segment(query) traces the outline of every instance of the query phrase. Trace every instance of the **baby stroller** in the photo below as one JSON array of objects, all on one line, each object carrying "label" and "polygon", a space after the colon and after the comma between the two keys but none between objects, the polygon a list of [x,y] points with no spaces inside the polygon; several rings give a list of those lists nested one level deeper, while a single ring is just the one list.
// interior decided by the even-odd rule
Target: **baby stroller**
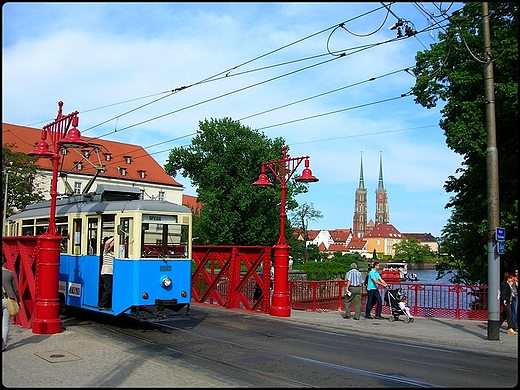
[{"label": "baby stroller", "polygon": [[399,303],[401,299],[402,295],[400,289],[393,290],[387,290],[385,294],[385,298],[384,300],[385,304],[391,308],[391,316],[389,317],[389,321],[392,322],[399,319],[399,315],[403,315],[407,318],[403,319],[405,323],[413,322],[413,317],[408,316],[408,314],[400,308]]}]

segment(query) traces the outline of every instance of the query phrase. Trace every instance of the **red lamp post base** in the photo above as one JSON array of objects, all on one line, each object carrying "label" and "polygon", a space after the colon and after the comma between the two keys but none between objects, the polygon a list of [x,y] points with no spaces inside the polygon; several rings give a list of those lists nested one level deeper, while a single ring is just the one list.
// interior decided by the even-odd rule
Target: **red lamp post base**
[{"label": "red lamp post base", "polygon": [[39,237],[40,255],[37,263],[36,272],[36,292],[35,296],[36,300],[35,309],[32,325],[32,331],[36,334],[54,334],[62,332],[62,322],[59,316],[60,308],[58,292],[59,282],[60,250],[60,244],[62,237],[59,235],[54,235],[50,233],[45,233]]},{"label": "red lamp post base", "polygon": [[274,281],[272,301],[269,311],[270,315],[281,317],[290,317],[291,313],[291,308],[289,292],[288,274],[289,264],[289,255],[290,245],[278,244],[273,247],[274,253]]}]

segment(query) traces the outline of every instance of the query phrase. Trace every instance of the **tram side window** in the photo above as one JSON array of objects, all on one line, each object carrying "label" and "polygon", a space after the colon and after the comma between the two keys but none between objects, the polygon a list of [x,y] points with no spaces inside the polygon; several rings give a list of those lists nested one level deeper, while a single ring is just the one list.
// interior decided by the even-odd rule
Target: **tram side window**
[{"label": "tram side window", "polygon": [[22,230],[21,232],[22,236],[31,236],[35,235],[35,233],[34,220],[32,219],[28,220],[23,220],[22,223]]},{"label": "tram side window", "polygon": [[118,235],[120,235],[120,242],[124,249],[120,251],[124,258],[133,258],[133,245],[134,241],[133,232],[133,218],[125,217],[120,219],[120,224],[117,231]]},{"label": "tram side window", "polygon": [[[101,235],[101,246],[103,243],[104,239],[108,237],[115,236],[115,214],[103,214],[102,218]],[[116,255],[118,246],[116,246],[114,250]],[[119,244],[116,239],[116,241],[115,245],[119,245]]]},{"label": "tram side window", "polygon": [[97,255],[99,246],[98,241],[98,218],[96,217],[94,218],[88,218],[87,239],[87,244],[88,246],[87,251],[88,255]]},{"label": "tram side window", "polygon": [[81,254],[81,238],[82,224],[82,220],[80,219],[74,219],[73,222],[73,249],[74,247],[73,252],[76,256],[77,255]]},{"label": "tram side window", "polygon": [[56,224],[57,234],[61,235],[62,237],[61,244],[60,242],[61,253],[68,253],[68,245],[70,237],[68,233],[68,217],[58,217],[56,220]]}]

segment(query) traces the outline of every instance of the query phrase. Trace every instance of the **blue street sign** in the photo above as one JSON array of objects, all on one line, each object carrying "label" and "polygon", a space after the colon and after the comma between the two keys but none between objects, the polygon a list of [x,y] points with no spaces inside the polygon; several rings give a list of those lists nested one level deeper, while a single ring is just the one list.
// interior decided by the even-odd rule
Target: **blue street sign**
[{"label": "blue street sign", "polygon": [[506,240],[505,239],[506,232],[505,228],[497,227],[496,228],[495,237],[496,241],[502,242]]},{"label": "blue street sign", "polygon": [[497,243],[497,253],[501,255],[505,253],[505,243],[504,241],[500,241],[498,242]]}]

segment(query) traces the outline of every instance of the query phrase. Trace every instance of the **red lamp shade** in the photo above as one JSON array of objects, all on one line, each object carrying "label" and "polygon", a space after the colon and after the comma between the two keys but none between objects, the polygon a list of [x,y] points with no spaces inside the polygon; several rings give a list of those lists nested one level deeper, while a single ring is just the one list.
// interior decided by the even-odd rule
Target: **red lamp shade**
[{"label": "red lamp shade", "polygon": [[28,155],[31,156],[39,158],[52,158],[54,154],[54,153],[49,150],[49,146],[47,142],[44,140],[40,140],[42,141],[39,141],[36,147],[33,151],[29,152]]},{"label": "red lamp shade", "polygon": [[252,183],[252,185],[259,186],[270,187],[274,185],[269,181],[269,180],[265,172],[265,167],[263,164],[261,168],[261,173],[258,180],[256,182]]},{"label": "red lamp shade", "polygon": [[87,147],[89,146],[88,142],[82,139],[81,138],[80,131],[75,127],[74,127],[67,133],[66,137],[63,138],[57,142],[57,144],[63,147],[68,148],[78,148]]},{"label": "red lamp shade", "polygon": [[306,183],[315,182],[319,181],[319,179],[312,175],[312,173],[309,167],[309,161],[307,158],[305,161],[305,168],[302,172],[301,176],[296,178],[295,181]]}]

